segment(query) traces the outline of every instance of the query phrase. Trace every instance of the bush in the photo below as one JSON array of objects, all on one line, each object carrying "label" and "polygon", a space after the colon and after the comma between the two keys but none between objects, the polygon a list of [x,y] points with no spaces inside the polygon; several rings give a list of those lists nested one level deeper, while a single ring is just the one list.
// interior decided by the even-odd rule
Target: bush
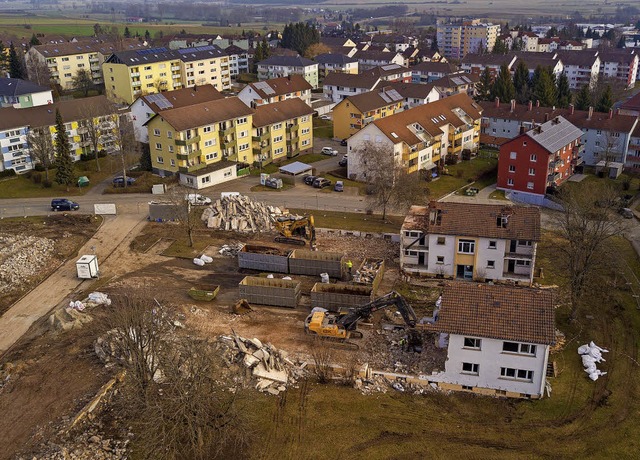
[{"label": "bush", "polygon": [[40,163],[36,163],[34,167],[34,170],[40,172],[44,172],[45,170],[45,166]]},{"label": "bush", "polygon": [[33,171],[31,175],[31,177],[32,181],[36,184],[40,184],[42,181],[42,174],[39,172]]},{"label": "bush", "polygon": [[458,157],[455,155],[447,155],[445,160],[445,164],[448,165],[456,165],[458,162]]},{"label": "bush", "polygon": [[622,182],[622,187],[624,191],[626,191],[630,190],[631,186],[631,178],[629,177],[625,177]]},{"label": "bush", "polygon": [[50,180],[46,180],[46,179],[42,181],[42,184],[44,188],[51,188],[52,186],[52,181]]},{"label": "bush", "polygon": [[17,175],[16,171],[13,169],[8,169],[1,172],[0,173],[0,178],[11,177],[13,177]]}]

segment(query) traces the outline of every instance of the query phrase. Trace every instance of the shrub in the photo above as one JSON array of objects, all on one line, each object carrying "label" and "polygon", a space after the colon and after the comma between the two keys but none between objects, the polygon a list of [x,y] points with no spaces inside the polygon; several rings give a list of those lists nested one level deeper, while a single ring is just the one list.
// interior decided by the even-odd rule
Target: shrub
[{"label": "shrub", "polygon": [[9,177],[13,177],[17,175],[16,171],[13,169],[7,169],[1,172],[0,173],[0,178]]},{"label": "shrub", "polygon": [[45,166],[40,163],[36,163],[34,167],[34,170],[40,172],[44,172],[45,170]]},{"label": "shrub", "polygon": [[622,187],[624,191],[626,191],[630,190],[631,186],[631,178],[629,177],[625,177],[622,182]]},{"label": "shrub", "polygon": [[445,161],[446,165],[456,165],[458,162],[458,157],[455,155],[447,155]]}]

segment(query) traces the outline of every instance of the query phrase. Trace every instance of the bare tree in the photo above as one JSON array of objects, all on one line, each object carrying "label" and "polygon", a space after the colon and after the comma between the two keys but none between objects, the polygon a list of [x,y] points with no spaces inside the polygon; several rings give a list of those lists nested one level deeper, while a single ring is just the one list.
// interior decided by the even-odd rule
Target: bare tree
[{"label": "bare tree", "polygon": [[72,77],[72,87],[77,90],[83,92],[85,97],[87,97],[90,90],[95,86],[90,72],[85,69],[78,69],[75,76]]},{"label": "bare tree", "polygon": [[193,247],[195,230],[201,225],[200,214],[191,204],[190,200],[187,199],[189,194],[193,194],[194,190],[182,185],[177,185],[170,190],[169,198],[174,206],[177,219],[187,235],[189,247]]},{"label": "bare tree", "polygon": [[114,107],[114,112],[105,123],[105,130],[103,135],[106,141],[110,143],[113,148],[120,156],[124,182],[122,186],[127,187],[127,157],[137,152],[137,143],[135,139],[135,128],[128,114],[119,113],[118,109]]},{"label": "bare tree", "polygon": [[[110,104],[106,107],[93,104],[84,104],[80,110],[82,119],[79,123],[80,127],[79,132],[84,143],[90,145],[96,164],[96,170],[100,172],[99,153],[100,147],[104,140],[106,143],[111,136],[110,134],[111,127],[109,120],[114,117],[117,111],[116,107]],[[100,122],[101,117],[103,121],[106,113],[106,121]]]},{"label": "bare tree", "polygon": [[400,154],[396,154],[392,147],[367,141],[358,150],[358,154],[362,159],[363,169],[366,174],[367,192],[367,200],[372,208],[381,209],[383,221],[385,219],[389,208],[403,208],[426,199],[428,192],[427,188],[420,182],[418,174],[407,174],[407,165],[403,164]]},{"label": "bare tree", "polygon": [[328,342],[318,337],[316,337],[313,344],[310,348],[310,352],[314,363],[314,372],[320,384],[321,383],[326,383],[330,381],[332,374],[332,363],[334,358],[334,354]]},{"label": "bare tree", "polygon": [[614,137],[612,131],[607,131],[602,137],[600,141],[598,141],[600,144],[597,149],[597,153],[599,160],[604,161],[604,165],[605,175],[608,175],[608,171],[609,163],[619,161],[622,156],[619,146],[620,146],[620,137]]},{"label": "bare tree", "polygon": [[26,67],[29,80],[41,86],[49,87],[51,83],[51,75],[48,67],[45,61],[32,56],[30,53],[27,53],[26,58]]},{"label": "bare tree", "polygon": [[43,166],[45,170],[45,180],[49,183],[49,170],[55,159],[55,149],[53,145],[52,137],[48,127],[38,127],[30,129],[27,141],[29,148],[31,157],[33,158]]},{"label": "bare tree", "polygon": [[568,278],[572,306],[570,317],[571,322],[576,319],[579,307],[584,294],[598,270],[608,260],[604,255],[604,249],[610,239],[621,234],[624,229],[619,215],[616,213],[617,193],[607,184],[579,183],[574,186],[563,190],[562,197],[564,210],[557,218],[557,223],[562,240],[557,249],[563,255],[562,259]]}]

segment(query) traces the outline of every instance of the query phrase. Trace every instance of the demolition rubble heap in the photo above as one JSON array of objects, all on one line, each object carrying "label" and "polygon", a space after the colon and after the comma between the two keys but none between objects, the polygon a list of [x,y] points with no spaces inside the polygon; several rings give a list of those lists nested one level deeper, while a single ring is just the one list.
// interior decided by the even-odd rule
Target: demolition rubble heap
[{"label": "demolition rubble heap", "polygon": [[41,269],[47,265],[53,255],[55,243],[52,239],[21,235],[0,234],[0,293],[6,292],[28,281],[39,273]]},{"label": "demolition rubble heap", "polygon": [[205,208],[201,218],[206,223],[208,228],[245,233],[267,232],[272,230],[275,218],[283,214],[283,210],[278,207],[270,206],[260,202],[256,202],[245,196],[240,195],[238,196],[226,196],[217,200],[209,207]]},{"label": "demolition rubble heap", "polygon": [[295,385],[298,380],[305,377],[307,373],[304,369],[304,365],[299,365],[290,358],[286,352],[277,349],[269,343],[264,344],[256,338],[250,339],[244,338],[235,334],[231,336],[221,336],[219,340],[225,360],[229,365],[237,364],[243,366],[250,371],[253,378],[258,379],[255,388],[260,391],[275,395],[286,390],[288,385]]}]

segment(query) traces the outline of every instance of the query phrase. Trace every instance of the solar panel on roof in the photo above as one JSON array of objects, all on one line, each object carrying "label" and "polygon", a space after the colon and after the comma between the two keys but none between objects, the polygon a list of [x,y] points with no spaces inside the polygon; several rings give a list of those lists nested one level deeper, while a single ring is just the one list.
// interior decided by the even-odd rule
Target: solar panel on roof
[{"label": "solar panel on roof", "polygon": [[451,79],[454,84],[458,85],[462,85],[464,83],[462,79],[455,77]]},{"label": "solar panel on roof", "polygon": [[404,98],[394,89],[391,90],[387,92],[387,93],[390,98],[394,101],[402,100]]},{"label": "solar panel on roof", "polygon": [[382,92],[378,95],[387,103],[389,103],[391,102],[391,98],[384,92]]}]

